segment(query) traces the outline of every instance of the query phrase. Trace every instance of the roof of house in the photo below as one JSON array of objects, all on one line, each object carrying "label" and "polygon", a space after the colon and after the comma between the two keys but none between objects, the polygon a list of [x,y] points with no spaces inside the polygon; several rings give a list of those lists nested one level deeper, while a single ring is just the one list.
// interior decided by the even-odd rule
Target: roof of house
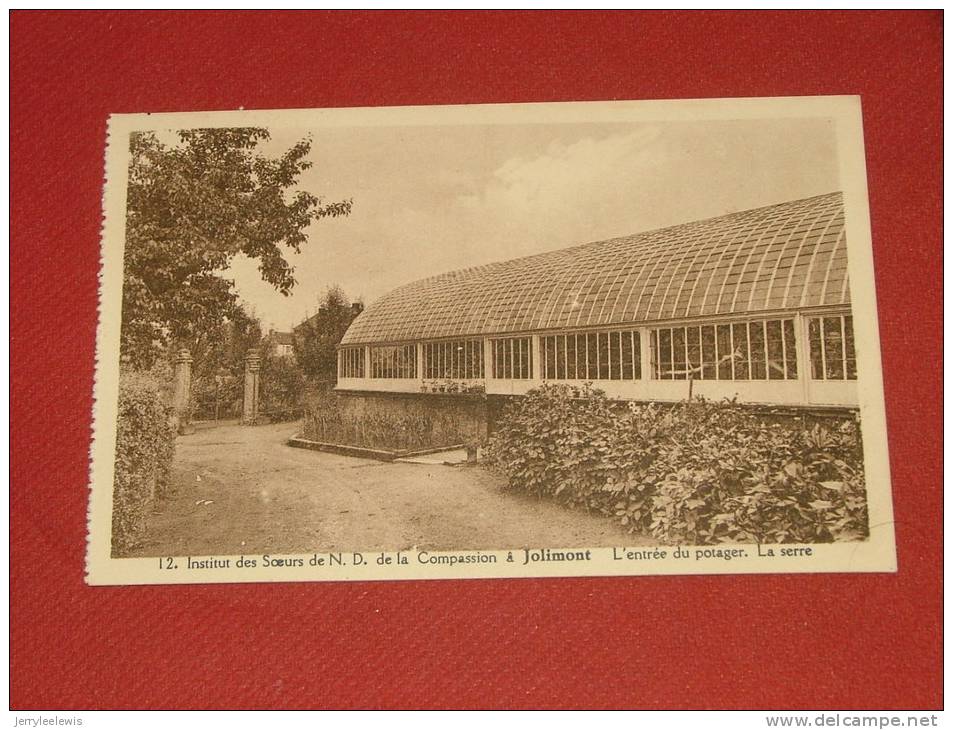
[{"label": "roof of house", "polygon": [[273,331],[269,333],[269,337],[276,345],[293,345],[293,333],[289,332],[283,332]]},{"label": "roof of house", "polygon": [[434,276],[399,287],[367,307],[346,332],[341,344],[387,342],[650,322],[722,314],[749,313],[849,303],[846,242],[842,193],[837,192],[809,198]]}]

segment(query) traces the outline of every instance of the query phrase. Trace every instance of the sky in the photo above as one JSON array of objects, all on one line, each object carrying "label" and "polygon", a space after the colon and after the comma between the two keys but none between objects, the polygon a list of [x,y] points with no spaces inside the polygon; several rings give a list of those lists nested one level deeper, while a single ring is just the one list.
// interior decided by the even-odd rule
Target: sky
[{"label": "sky", "polygon": [[352,300],[360,298],[367,304],[399,285],[445,272],[840,190],[833,122],[817,118],[660,123],[520,124],[294,129],[272,130],[272,139],[261,148],[264,153],[277,154],[310,135],[312,168],[301,176],[298,186],[330,202],[350,198],[354,207],[349,217],[319,220],[310,226],[300,254],[287,253],[298,282],[291,296],[286,298],[261,281],[255,261],[236,259],[224,276],[233,280],[240,297],[268,329],[288,330],[314,311],[327,287],[338,284]]}]

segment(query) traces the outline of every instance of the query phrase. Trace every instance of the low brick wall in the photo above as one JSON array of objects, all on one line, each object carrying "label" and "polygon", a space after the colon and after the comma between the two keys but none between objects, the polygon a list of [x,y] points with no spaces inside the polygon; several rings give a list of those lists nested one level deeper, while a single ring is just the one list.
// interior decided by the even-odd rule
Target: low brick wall
[{"label": "low brick wall", "polygon": [[[763,418],[766,422],[787,425],[803,425],[809,428],[818,425],[833,427],[845,420],[853,420],[857,417],[858,409],[850,407],[832,406],[784,406],[753,404],[740,404]],[[507,404],[523,396],[489,395],[487,399],[487,430],[492,433]],[[615,401],[621,409],[629,403],[645,404],[651,401],[624,401]],[[661,406],[674,406],[676,402],[660,401],[652,401]]]},{"label": "low brick wall", "polygon": [[[306,416],[304,434],[307,438],[356,446],[387,448],[434,448],[481,442],[487,437],[488,408],[486,395],[480,394],[396,393],[340,390],[324,396],[332,398],[338,413],[337,421],[346,424],[337,434],[319,431]],[[380,427],[389,423],[428,423],[428,432],[420,443],[413,443],[408,434],[395,434],[390,444]],[[357,430],[363,424],[368,425],[368,433],[361,433]],[[322,401],[316,401],[312,407],[317,409],[322,407]]]},{"label": "low brick wall", "polygon": [[[332,394],[347,419],[356,422],[424,418],[432,424],[432,430],[426,443],[414,444],[418,448],[434,448],[469,443],[480,443],[493,431],[507,404],[521,396],[474,394],[414,393],[340,390]],[[761,406],[750,405],[751,409],[763,417],[766,421],[811,426],[818,423],[830,426],[841,420],[855,418],[854,410],[842,408],[820,408]],[[347,445],[399,447],[395,445],[357,443],[361,439],[350,436]],[[310,434],[316,438],[322,434]]]}]

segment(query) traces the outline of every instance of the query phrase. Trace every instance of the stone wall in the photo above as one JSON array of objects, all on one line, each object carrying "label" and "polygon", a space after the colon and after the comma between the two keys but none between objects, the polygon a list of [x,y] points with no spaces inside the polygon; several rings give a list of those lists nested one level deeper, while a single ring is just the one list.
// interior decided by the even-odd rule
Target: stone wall
[{"label": "stone wall", "polygon": [[[309,418],[305,419],[305,437],[342,445],[400,449],[417,448],[434,448],[464,444],[482,443],[493,430],[508,403],[521,396],[474,394],[411,393],[364,391],[335,391],[323,397],[332,399],[342,427],[335,433],[321,432],[309,427]],[[854,411],[841,408],[787,408],[750,406],[767,421],[790,424],[796,423],[810,427],[817,423],[830,427],[845,419],[855,418]],[[415,442],[414,434],[388,433],[387,424],[395,424],[395,431],[405,424],[407,428],[415,428],[414,424],[427,424],[428,432]],[[311,403],[311,411],[322,408],[319,399]]]},{"label": "stone wall", "polygon": [[316,441],[371,448],[403,449],[434,448],[483,442],[487,434],[487,398],[482,394],[391,393],[363,391],[335,391],[310,401],[305,419],[303,436]]}]

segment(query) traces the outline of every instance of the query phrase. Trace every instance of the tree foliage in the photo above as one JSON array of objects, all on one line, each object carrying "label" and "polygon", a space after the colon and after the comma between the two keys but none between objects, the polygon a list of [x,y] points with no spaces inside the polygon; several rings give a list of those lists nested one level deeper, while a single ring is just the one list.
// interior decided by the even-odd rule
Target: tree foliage
[{"label": "tree foliage", "polygon": [[193,377],[217,374],[243,375],[245,357],[251,348],[262,348],[264,337],[261,322],[254,313],[237,304],[227,318],[210,331],[197,333],[191,340],[193,363]]},{"label": "tree foliage", "polygon": [[190,343],[190,349],[193,359],[191,395],[194,418],[202,420],[220,417],[235,417],[240,413],[243,387],[245,357],[251,348],[262,348],[264,341],[260,322],[255,315],[238,304],[226,319],[207,331],[195,334]]},{"label": "tree foliage", "polygon": [[302,415],[306,386],[303,375],[294,358],[279,355],[270,341],[266,338],[263,349],[260,376],[260,411],[272,421],[284,421],[296,419]]},{"label": "tree foliage", "polygon": [[137,366],[148,367],[162,347],[170,342],[191,343],[203,334],[216,331],[227,319],[239,316],[234,284],[222,275],[234,257],[241,254],[257,261],[262,279],[286,295],[295,285],[294,270],[285,258],[285,251],[299,252],[308,239],[306,228],[320,218],[349,215],[351,200],[329,203],[311,193],[296,188],[301,174],[310,167],[311,140],[303,139],[275,158],[260,154],[259,145],[269,139],[268,130],[260,128],[180,130],[177,144],[168,145],[151,132],[133,134],[130,141],[122,322],[122,351],[124,359]]},{"label": "tree foliage", "polygon": [[337,367],[337,347],[351,323],[361,309],[355,310],[344,291],[338,285],[328,288],[321,299],[318,312],[296,328],[294,334],[295,357],[304,374],[314,382],[332,383],[336,381]]}]

